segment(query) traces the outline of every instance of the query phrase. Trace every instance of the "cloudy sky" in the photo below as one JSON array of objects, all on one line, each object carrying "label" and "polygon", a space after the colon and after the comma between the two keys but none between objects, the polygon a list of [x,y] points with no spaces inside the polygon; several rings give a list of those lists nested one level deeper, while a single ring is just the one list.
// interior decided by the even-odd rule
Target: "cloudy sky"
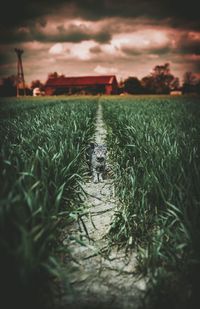
[{"label": "cloudy sky", "polygon": [[32,80],[39,79],[45,83],[48,73],[56,71],[67,76],[109,74],[115,74],[119,80],[129,76],[143,77],[150,73],[153,67],[158,64],[170,63],[172,73],[181,80],[184,72],[191,71],[200,77],[200,18],[197,0],[184,1],[170,0],[56,0],[17,0],[6,0],[4,9],[0,10],[0,78],[16,74],[16,56],[14,49],[15,47],[24,49],[23,60],[26,83],[30,83]]}]

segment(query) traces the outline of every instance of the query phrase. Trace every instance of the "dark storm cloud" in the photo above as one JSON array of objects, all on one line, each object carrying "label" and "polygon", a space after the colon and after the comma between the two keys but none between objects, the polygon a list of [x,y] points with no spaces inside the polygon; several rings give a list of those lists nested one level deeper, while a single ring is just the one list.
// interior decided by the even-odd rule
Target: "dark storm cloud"
[{"label": "dark storm cloud", "polygon": [[41,27],[38,28],[37,25],[32,25],[29,27],[22,27],[18,29],[13,30],[9,29],[6,31],[1,31],[1,42],[5,44],[13,43],[28,42],[34,41],[45,42],[71,42],[75,43],[80,42],[86,40],[93,40],[100,43],[106,43],[111,39],[111,35],[108,31],[103,29],[98,31],[92,31],[92,29],[82,28],[75,25],[69,25],[66,29],[63,25],[59,25],[56,30],[57,30],[55,34],[49,33],[45,33]]},{"label": "dark storm cloud", "polygon": [[170,47],[163,46],[165,47],[153,47],[146,49],[138,49],[131,47],[125,47],[127,46],[121,48],[121,49],[125,54],[135,56],[144,54],[148,54],[163,55],[168,53],[172,50],[171,49]]},{"label": "dark storm cloud", "polygon": [[198,35],[194,33],[186,33],[182,35],[181,35],[177,43],[177,47],[176,51],[182,54],[189,54],[200,55],[200,34]]},{"label": "dark storm cloud", "polygon": [[12,27],[10,28],[21,26],[25,26],[29,25],[32,21],[36,19],[42,23],[40,24],[45,24],[45,21],[44,16],[52,13],[53,7],[55,13],[60,6],[60,3],[65,2],[63,1],[62,0],[58,5],[57,3],[50,0],[49,1],[43,0],[40,1],[36,0],[35,1],[31,0],[30,1],[24,0],[8,0],[4,2],[3,10],[2,8],[0,11],[0,22],[1,28],[6,29],[6,27]]},{"label": "dark storm cloud", "polygon": [[10,53],[6,53],[6,54],[0,51],[0,65],[7,64],[5,63],[9,62],[13,60],[13,55]]},{"label": "dark storm cloud", "polygon": [[109,17],[120,17],[129,18],[144,17],[159,20],[165,19],[175,27],[189,28],[194,29],[200,29],[200,24],[198,4],[198,0],[191,0],[188,2],[177,0],[139,0],[100,0],[61,0],[57,2],[54,0],[32,0],[28,1],[22,0],[15,1],[7,0],[4,4],[4,9],[1,10],[0,15],[0,22],[4,28],[8,27],[23,26],[29,25],[30,22],[36,19],[45,25],[45,17],[51,15],[61,15],[66,17],[80,17],[87,20],[97,20]]},{"label": "dark storm cloud", "polygon": [[94,72],[104,72],[117,69],[120,75],[126,77],[134,70],[134,74],[141,77],[159,62],[160,64],[171,61],[177,65],[176,69],[179,74],[189,69],[198,72],[200,63],[200,21],[197,0],[191,0],[187,3],[183,0],[57,0],[5,0],[0,11],[0,76],[16,73],[16,56],[14,52],[14,47],[24,48],[23,61],[27,80],[45,78],[50,70],[76,75],[83,74],[90,74]]},{"label": "dark storm cloud", "polygon": [[104,0],[100,1],[84,0],[86,1],[78,0],[68,1],[73,4],[76,9],[75,11],[81,16],[87,19],[95,20],[100,19],[106,17],[140,17],[144,16],[149,18],[158,19],[156,20],[171,18],[175,26],[185,26],[185,22],[189,22],[194,27],[200,26],[199,19],[198,4],[199,0],[191,0],[188,2],[181,0],[123,0],[125,1],[117,0]]},{"label": "dark storm cloud", "polygon": [[200,71],[200,61],[196,62],[198,63],[195,63],[193,71],[195,72],[193,73],[199,73]]}]

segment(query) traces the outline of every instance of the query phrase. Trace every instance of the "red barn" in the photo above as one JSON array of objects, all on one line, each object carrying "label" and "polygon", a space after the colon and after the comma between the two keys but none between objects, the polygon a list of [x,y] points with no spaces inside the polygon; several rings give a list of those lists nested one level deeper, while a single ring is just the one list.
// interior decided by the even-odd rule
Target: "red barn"
[{"label": "red barn", "polygon": [[117,80],[115,76],[113,75],[108,75],[104,76],[92,76],[72,77],[68,77],[62,76],[54,78],[55,77],[49,77],[45,85],[45,91],[46,95],[72,94],[106,94],[108,95],[113,94],[117,94],[118,86]]}]

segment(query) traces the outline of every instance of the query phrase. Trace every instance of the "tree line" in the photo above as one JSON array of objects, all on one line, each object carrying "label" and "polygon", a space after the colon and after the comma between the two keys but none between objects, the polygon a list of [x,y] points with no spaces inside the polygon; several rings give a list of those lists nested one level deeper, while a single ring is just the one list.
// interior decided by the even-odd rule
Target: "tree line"
[{"label": "tree line", "polygon": [[180,91],[184,94],[195,93],[200,94],[200,79],[196,78],[195,74],[191,72],[186,72],[183,77],[183,82],[181,86],[180,80],[171,73],[169,62],[163,65],[159,65],[155,66],[151,73],[140,80],[136,77],[132,76],[129,77],[123,81],[120,81],[121,92],[132,94],[168,94],[172,91]]},{"label": "tree line", "polygon": [[[191,72],[185,72],[182,84],[180,82],[179,78],[175,77],[171,72],[169,63],[165,63],[164,65],[156,65],[150,74],[146,76],[141,79],[135,76],[131,76],[119,82],[119,86],[118,93],[137,94],[168,94],[172,91],[180,91],[184,94],[188,94],[195,93],[200,94],[200,80]],[[3,78],[0,87],[0,96],[16,96],[16,88],[17,80],[16,76],[13,75],[6,78]],[[45,90],[45,85],[38,78],[37,80],[32,81],[30,87],[26,86],[26,95],[32,95],[34,88],[39,88],[41,92]],[[48,74],[48,78],[57,78],[65,75],[60,75],[56,72]]]}]

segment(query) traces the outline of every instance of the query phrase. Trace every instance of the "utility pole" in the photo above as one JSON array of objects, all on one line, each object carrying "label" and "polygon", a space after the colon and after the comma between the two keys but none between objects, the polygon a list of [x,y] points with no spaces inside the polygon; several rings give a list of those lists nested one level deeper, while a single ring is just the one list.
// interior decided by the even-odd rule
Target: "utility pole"
[{"label": "utility pole", "polygon": [[23,90],[24,96],[26,95],[25,84],[23,68],[22,61],[22,55],[24,51],[21,49],[19,49],[15,48],[15,51],[17,55],[17,98],[19,95],[19,89],[22,88]]}]

